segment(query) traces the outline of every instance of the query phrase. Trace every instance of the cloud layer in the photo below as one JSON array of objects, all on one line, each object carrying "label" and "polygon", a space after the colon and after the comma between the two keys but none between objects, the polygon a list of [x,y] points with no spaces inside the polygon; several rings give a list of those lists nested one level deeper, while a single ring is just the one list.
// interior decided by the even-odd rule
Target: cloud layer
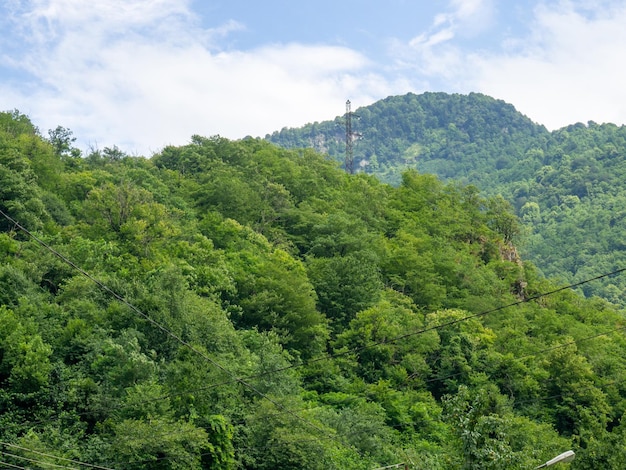
[{"label": "cloud layer", "polygon": [[476,56],[471,59],[477,70],[475,81],[477,89],[484,90],[515,104],[518,108],[552,129],[574,123],[588,121],[626,123],[626,91],[623,85],[626,81],[626,64],[623,59],[626,48],[626,6],[623,1],[613,6],[597,5],[592,11],[579,8],[567,1],[551,8],[541,6],[537,8],[533,28],[520,55],[502,54],[495,56]]},{"label": "cloud layer", "polygon": [[471,19],[475,34],[481,34],[480,25],[488,29],[496,13],[494,4],[488,1],[474,0],[470,2],[452,1],[452,12],[435,19],[430,30],[415,37],[397,56],[405,69],[410,63],[433,84],[439,84],[444,90],[463,92],[478,91],[509,102],[536,121],[554,129],[578,122],[590,121],[626,124],[626,91],[622,85],[626,80],[626,64],[622,59],[626,46],[626,4],[623,0],[598,2],[574,1],[540,2],[531,13],[532,22],[526,25],[528,33],[518,36],[502,36],[494,47],[468,50],[461,41],[455,41],[461,33],[467,34],[467,19]]},{"label": "cloud layer", "polygon": [[131,152],[147,154],[169,143],[184,144],[193,133],[239,138],[248,135],[262,135],[287,125],[301,125],[312,120],[328,119],[341,114],[346,97],[352,95],[354,101],[366,104],[393,91],[384,79],[368,71],[369,63],[366,57],[346,47],[294,44],[267,45],[246,51],[220,51],[219,39],[241,26],[232,21],[210,30],[202,30],[190,10],[180,0],[98,0],[87,3],[80,0],[37,0],[27,10],[14,12],[16,23],[20,25],[22,38],[31,38],[28,52],[19,60],[12,58],[12,65],[29,73],[32,87],[2,87],[3,104],[21,109],[47,129],[60,124],[70,128],[87,144],[92,146],[117,145]]},{"label": "cloud layer", "polygon": [[178,0],[10,0],[0,24],[9,33],[0,39],[0,72],[5,76],[0,86],[0,109],[17,109],[28,114],[43,131],[61,125],[71,128],[83,146],[118,146],[128,152],[149,155],[166,144],[185,144],[193,133],[240,138],[247,135],[260,136],[286,126],[296,126],[341,115],[346,99],[351,99],[354,108],[394,94],[431,90],[457,92],[479,91],[510,102],[534,120],[553,129],[579,121],[626,123],[626,92],[622,84],[626,81],[626,67],[621,59],[626,46],[626,1],[532,1],[533,9],[525,8],[524,23],[516,31],[502,27],[503,5],[492,0],[449,0],[448,8],[434,16],[429,29],[415,32],[409,41],[379,38],[392,45],[387,58],[374,58],[352,49],[347,41],[342,45],[291,43],[260,44],[253,49],[229,49],[230,38],[245,32],[248,26],[233,19],[204,28],[190,1]]}]

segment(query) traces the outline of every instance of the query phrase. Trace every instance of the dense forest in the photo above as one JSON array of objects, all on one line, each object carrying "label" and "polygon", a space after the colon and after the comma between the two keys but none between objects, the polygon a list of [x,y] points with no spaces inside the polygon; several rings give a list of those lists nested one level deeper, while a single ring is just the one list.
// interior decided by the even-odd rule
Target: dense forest
[{"label": "dense forest", "polygon": [[[626,189],[623,184],[626,179],[626,127],[610,124],[580,123],[551,132],[517,112],[512,105],[481,94],[453,95],[442,93],[425,93],[420,95],[393,96],[357,110],[352,120],[355,133],[360,137],[353,144],[356,167],[394,185],[400,184],[403,172],[409,169],[435,174],[444,180],[476,185],[484,195],[501,195],[512,204],[526,234],[518,248],[524,258],[532,261],[546,276],[572,283],[586,279],[595,272],[615,270],[626,265],[626,246],[622,240],[626,227]],[[312,147],[342,162],[345,156],[345,126],[343,116],[332,121],[310,124],[298,129],[284,129],[265,138],[284,147]],[[586,286],[580,290],[589,297],[597,295],[626,308],[626,276]]]},{"label": "dense forest", "polygon": [[[571,469],[626,469],[626,326],[622,310],[601,298],[585,298],[558,279],[549,279],[518,254],[517,246],[529,236],[504,197],[481,193],[476,187],[407,169],[393,186],[365,173],[351,175],[313,149],[282,149],[264,140],[193,136],[188,145],[167,147],[150,158],[130,157],[116,147],[80,154],[70,130],[59,127],[44,136],[23,113],[0,112],[0,463],[8,468],[189,469],[372,469],[401,463],[412,469],[531,469],[569,448],[577,453]],[[601,274],[614,281],[625,275],[601,270],[581,281],[580,288],[594,285]]]}]

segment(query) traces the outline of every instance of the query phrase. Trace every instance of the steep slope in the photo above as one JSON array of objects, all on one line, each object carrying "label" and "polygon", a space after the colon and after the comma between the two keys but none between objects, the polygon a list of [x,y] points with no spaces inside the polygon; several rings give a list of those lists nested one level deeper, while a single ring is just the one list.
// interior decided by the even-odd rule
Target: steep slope
[{"label": "steep slope", "polygon": [[[553,132],[546,148],[534,151],[540,156],[542,163],[540,167],[503,183],[495,188],[503,194],[507,194],[527,228],[525,251],[547,275],[575,282],[596,273],[612,271],[626,266],[626,245],[623,241],[626,225],[624,209],[626,205],[626,127],[609,124],[599,125],[591,122],[586,125],[576,124]],[[619,277],[588,286],[583,289],[588,296],[599,295],[622,306],[626,306],[626,280]]]},{"label": "steep slope", "polygon": [[188,146],[168,147],[148,161],[109,148],[80,158],[75,149],[44,140],[24,115],[4,113],[0,115],[0,345],[0,445],[6,466],[52,468],[87,465],[110,469],[370,469],[406,461],[414,469],[530,469],[570,447],[578,454],[572,469],[625,468],[625,454],[617,452],[626,437],[626,344],[623,315],[603,301],[583,298],[548,281],[518,257],[512,241],[520,228],[501,197],[485,198],[473,187],[445,183],[433,176],[407,171],[398,186],[389,186],[366,174],[348,175],[312,150],[284,150],[256,138],[240,141],[194,136]]},{"label": "steep slope", "polygon": [[[397,185],[401,171],[411,168],[443,178],[473,184],[486,194],[500,194],[511,203],[525,226],[521,250],[525,257],[532,261],[546,274],[572,283],[595,274],[612,271],[626,266],[626,246],[621,241],[626,225],[622,212],[625,198],[623,182],[626,177],[626,128],[608,124],[577,124],[552,132],[532,122],[504,102],[480,94],[452,95],[440,93],[391,97],[355,111],[359,118],[352,127],[363,136],[355,144],[355,161],[368,163],[359,169]],[[345,148],[341,117],[329,122],[311,124],[299,129],[284,129],[266,138],[282,146],[312,146],[338,160],[344,158]],[[626,279],[613,278],[584,287],[587,296],[599,295],[622,306],[626,306]]]}]

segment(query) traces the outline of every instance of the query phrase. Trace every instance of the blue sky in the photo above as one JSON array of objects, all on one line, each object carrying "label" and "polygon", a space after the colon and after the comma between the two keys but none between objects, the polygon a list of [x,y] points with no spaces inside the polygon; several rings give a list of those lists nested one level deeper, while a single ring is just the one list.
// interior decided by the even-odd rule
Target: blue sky
[{"label": "blue sky", "polygon": [[535,121],[552,129],[588,120],[626,124],[626,0],[360,0],[297,2],[293,0],[4,0],[0,5],[0,110],[17,109],[29,115],[43,133],[59,125],[72,129],[82,149],[116,145],[126,152],[148,156],[169,144],[182,145],[194,134],[231,137],[262,136],[275,130],[333,118],[343,113],[348,98],[355,109],[391,95],[432,91],[458,93],[481,92],[508,102]]}]

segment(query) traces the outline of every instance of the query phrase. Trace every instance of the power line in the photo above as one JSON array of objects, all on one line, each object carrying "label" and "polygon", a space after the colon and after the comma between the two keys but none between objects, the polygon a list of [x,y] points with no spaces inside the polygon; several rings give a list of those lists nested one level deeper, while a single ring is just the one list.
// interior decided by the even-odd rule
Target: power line
[{"label": "power line", "polygon": [[239,383],[274,405],[275,407],[299,420],[321,433],[327,435],[326,431],[315,424],[303,418],[296,413],[291,411],[278,402],[262,392],[242,378],[240,378],[226,368],[161,324],[140,310],[106,285],[94,277],[32,233],[0,209],[0,214],[22,231],[42,246],[95,284],[103,290],[154,326],[197,355],[215,367],[233,378],[233,381]]},{"label": "power line", "polygon": [[0,461],[0,465],[6,466],[7,467],[19,469],[24,470],[32,470],[25,467],[20,466],[8,463],[9,462]]},{"label": "power line", "polygon": [[[421,333],[427,330],[442,328],[446,326],[509,307],[550,295],[569,288],[572,286],[565,286],[549,292],[537,295],[522,301],[492,309],[488,311],[469,316],[436,326],[397,337],[388,339],[370,344],[332,355],[327,355],[321,358],[315,359],[306,363],[291,365],[264,373],[246,377],[242,380],[247,380],[264,377],[264,376],[292,368],[301,367],[317,361],[327,359],[361,351],[379,345],[395,342],[403,338]],[[171,397],[193,392],[213,389],[221,386],[238,382],[238,380],[231,379],[219,383],[208,386],[165,395],[140,402],[131,403],[109,408],[103,411],[111,411],[117,409],[124,409],[131,408],[146,403],[167,399]],[[559,345],[550,347],[532,354],[515,359],[516,361],[536,356],[548,351],[564,347],[568,345],[602,336],[625,328],[617,328],[612,330],[607,331]],[[436,377],[424,381],[427,383],[440,381],[457,376],[463,373],[457,373],[441,377]],[[578,285],[623,271],[619,270],[605,274],[574,284]],[[104,410],[88,411],[82,413],[78,413],[79,416],[99,413]],[[283,412],[290,412],[289,410],[283,409]]]},{"label": "power line", "polygon": [[[337,437],[328,435],[325,430],[282,405],[247,382],[250,378],[240,378],[186,341],[147,315],[103,283],[91,275],[29,231],[1,210],[0,214],[38,243],[98,286],[103,290],[149,322],[154,326],[186,347],[212,365],[232,377],[231,383],[237,382],[271,403],[278,409],[301,421],[310,427],[334,439]],[[299,364],[291,365],[258,375],[251,378],[261,377],[278,372],[349,354],[357,354],[362,351],[380,345],[394,343],[403,339],[447,327],[476,318],[485,316],[492,313],[558,293],[581,285],[626,271],[626,267],[617,270],[533,296],[488,310],[408,333],[395,337],[371,343],[363,346],[339,353],[331,354]]]},{"label": "power line", "polygon": [[[521,361],[533,357],[539,356],[551,351],[593,339],[626,329],[626,326],[605,331],[592,335],[545,348],[529,355],[513,358],[514,361]],[[563,396],[562,394],[545,397],[537,397],[533,399],[529,399],[520,401],[515,401],[516,404],[521,404],[529,402],[549,400]],[[440,381],[457,376],[463,373],[457,373],[441,377],[437,377],[423,381],[426,383]],[[388,426],[396,428],[402,427],[413,426],[415,423],[403,423],[395,425]],[[308,439],[302,440],[288,441],[291,443],[311,442],[317,439]],[[271,446],[261,447],[256,446],[254,447],[245,447],[244,449],[251,449],[268,448]],[[622,382],[614,381],[602,385],[610,385]],[[556,292],[552,290],[550,293],[542,294],[541,297]],[[589,383],[586,388],[590,388],[595,385]],[[567,288],[567,286],[556,290],[559,291]],[[351,435],[356,433],[348,433],[347,436]],[[223,384],[217,384],[214,386],[219,386]],[[303,366],[301,364],[295,367]],[[592,280],[582,281],[589,282]],[[599,276],[602,277],[609,274]],[[226,383],[233,383],[231,381]],[[323,439],[327,440],[328,438]]]},{"label": "power line", "polygon": [[535,353],[520,357],[513,360],[519,361],[533,357],[535,357],[546,352],[547,352],[583,342],[603,336],[605,336],[618,331],[625,330],[626,326],[616,328],[595,334],[582,338],[570,341],[546,348]]},{"label": "power line", "polygon": [[[449,322],[437,325],[398,336],[371,343],[334,354],[329,354],[298,364],[292,364],[259,374],[247,376],[239,379],[247,381],[264,377],[270,374],[307,366],[314,363],[350,354],[355,354],[374,347],[386,344],[394,343],[402,339],[456,324],[478,317],[545,297],[596,280],[623,272],[626,268],[622,268],[612,272],[603,274],[565,286],[518,301],[475,314],[456,319]],[[104,410],[94,411],[86,411],[78,414],[79,416],[95,414],[105,411],[130,408],[140,405],[194,392],[210,390],[222,386],[237,383],[238,379],[232,378],[219,383],[169,394],[143,401],[108,408]],[[566,343],[550,347],[528,355],[514,359],[518,361],[533,357],[548,351],[585,341],[617,331],[626,329],[626,327],[620,327]],[[462,375],[461,372],[440,377],[431,378],[424,381],[426,383],[436,382]]]},{"label": "power line", "polygon": [[[114,470],[112,468],[91,464],[75,460],[65,458],[61,457],[51,454],[38,451],[31,449],[15,444],[3,442],[0,442],[0,445],[2,445],[30,452],[38,455],[55,458],[55,459],[72,463],[96,469],[101,470]],[[46,465],[52,465],[47,463],[46,463]]]},{"label": "power line", "polygon": [[[330,353],[299,364],[293,364],[272,370],[266,373],[274,373],[296,368],[307,366],[319,362],[351,354],[357,354],[365,350],[378,346],[387,344],[391,344],[406,338],[445,328],[457,324],[488,315],[489,314],[536,300],[597,280],[624,272],[626,268],[622,268],[612,272],[603,274],[549,291],[544,293],[539,294],[514,302],[474,314],[469,315],[444,323],[424,328],[394,337],[385,339],[367,344],[359,347],[336,353]],[[254,378],[262,376],[261,375],[247,377]]]},{"label": "power line", "polygon": [[24,460],[29,462],[57,468],[72,470],[78,470],[77,468],[54,464],[38,460],[25,457],[10,453],[6,452],[0,451],[0,454],[17,459]]},{"label": "power line", "polygon": [[[516,357],[512,359],[515,362],[539,356],[551,351],[559,349],[572,345],[581,343],[587,341],[619,331],[626,330],[626,326],[622,326],[588,336],[545,348],[524,356]],[[444,376],[436,377],[423,381],[426,383],[436,382],[455,377],[463,374],[463,372],[459,372],[457,373],[451,374]]]},{"label": "power line", "polygon": [[[548,396],[539,396],[522,400],[514,400],[512,405],[520,405],[537,402],[546,401],[565,396],[567,393],[566,392]],[[585,390],[590,390],[597,389],[597,386],[593,383],[589,382],[589,383],[582,385],[579,383],[576,384],[576,391]],[[614,381],[607,382],[602,385],[607,386],[611,386],[620,385],[626,383],[626,381],[622,380],[612,380]]]},{"label": "power line", "polygon": [[548,292],[542,293],[514,302],[481,312],[443,323],[402,335],[386,340],[386,339],[363,348],[361,349],[366,349],[375,345],[379,345],[391,343],[410,337],[457,324],[476,318],[482,317],[492,313],[512,307],[555,294],[562,291],[571,289],[578,286],[597,280],[624,272],[626,268],[622,268],[609,273],[603,274],[572,284],[558,288]]},{"label": "power line", "polygon": [[[530,355],[514,358],[513,361],[521,361],[533,357],[539,356],[551,351],[607,335],[614,332],[626,329],[626,326],[613,329],[568,342],[542,349]],[[519,400],[513,401],[517,405],[540,401],[544,401],[549,400],[563,396],[565,394],[559,394],[543,397],[536,397],[531,399]],[[325,438],[305,439],[293,440],[287,442],[290,444],[294,444],[311,442],[334,439],[332,437]],[[461,375],[463,373],[457,373],[445,376],[432,378],[424,381],[426,383],[440,381]],[[394,428],[401,428],[414,426],[414,423],[401,423],[393,425],[387,425],[387,427]],[[248,449],[267,449],[272,447],[268,445],[266,446],[250,446],[238,449],[239,451]],[[605,386],[613,385],[622,383],[622,381],[612,381],[601,384]],[[360,431],[343,433],[344,437],[360,434]],[[142,402],[125,405],[124,408],[138,405],[144,402]],[[596,386],[595,384],[588,384],[583,388],[590,389]],[[163,457],[156,460],[167,460],[173,457]],[[178,393],[172,395],[177,395],[181,393],[188,393],[196,390],[189,390],[187,391]],[[170,398],[167,395],[153,400]],[[276,416],[280,413],[276,414],[267,416]],[[219,386],[223,384],[217,384],[213,386]],[[200,455],[211,455],[209,453]],[[244,421],[238,424],[244,424]],[[167,434],[158,434],[162,436]],[[231,381],[226,383],[233,383]]]}]

